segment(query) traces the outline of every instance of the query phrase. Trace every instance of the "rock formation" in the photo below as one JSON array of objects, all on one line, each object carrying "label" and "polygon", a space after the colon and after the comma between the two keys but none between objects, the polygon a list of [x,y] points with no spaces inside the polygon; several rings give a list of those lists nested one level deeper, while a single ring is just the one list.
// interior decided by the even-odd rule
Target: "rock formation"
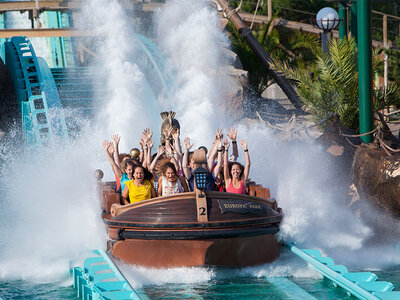
[{"label": "rock formation", "polygon": [[371,144],[372,145],[363,145],[358,148],[355,153],[351,173],[351,175],[355,190],[360,198],[366,200],[374,205],[378,205],[400,216],[400,155],[387,155],[383,150],[377,149],[375,145]]}]

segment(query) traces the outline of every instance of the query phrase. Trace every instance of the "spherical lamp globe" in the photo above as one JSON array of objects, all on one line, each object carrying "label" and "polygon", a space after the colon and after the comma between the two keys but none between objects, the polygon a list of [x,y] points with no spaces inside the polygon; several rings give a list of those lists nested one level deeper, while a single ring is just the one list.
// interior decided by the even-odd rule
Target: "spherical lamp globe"
[{"label": "spherical lamp globe", "polygon": [[339,24],[340,21],[339,16],[335,9],[334,9],[330,7],[325,7],[320,10],[317,14],[316,19],[316,23],[319,28],[323,30],[328,31],[335,29]]}]

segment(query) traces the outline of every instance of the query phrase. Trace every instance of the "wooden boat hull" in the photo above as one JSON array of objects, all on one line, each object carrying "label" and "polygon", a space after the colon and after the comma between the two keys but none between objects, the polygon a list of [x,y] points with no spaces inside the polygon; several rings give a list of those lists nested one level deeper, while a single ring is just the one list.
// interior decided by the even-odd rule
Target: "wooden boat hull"
[{"label": "wooden boat hull", "polygon": [[279,257],[279,244],[273,234],[266,234],[266,235],[242,237],[196,240],[157,240],[133,239],[116,241],[110,250],[113,256],[129,264],[138,265],[155,268],[205,266],[230,266],[243,267],[269,263],[273,261]]},{"label": "wooden boat hull", "polygon": [[[108,251],[115,257],[129,264],[157,268],[199,266],[206,265],[229,266],[242,267],[269,263],[278,258],[280,247],[275,235],[278,231],[283,215],[275,200],[251,196],[217,192],[206,192],[199,206],[199,195],[194,192],[185,193],[151,199],[128,205],[122,206],[118,204],[119,198],[112,190],[103,190],[103,220],[107,226],[109,238]],[[201,216],[202,206],[206,206],[206,212]]]}]

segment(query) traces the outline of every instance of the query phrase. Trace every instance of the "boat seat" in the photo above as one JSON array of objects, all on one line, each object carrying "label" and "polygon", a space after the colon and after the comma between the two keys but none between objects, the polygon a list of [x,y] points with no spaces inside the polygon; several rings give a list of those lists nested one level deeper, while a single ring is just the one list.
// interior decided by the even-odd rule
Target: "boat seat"
[{"label": "boat seat", "polygon": [[376,281],[378,277],[377,276],[376,274],[369,272],[356,272],[352,273],[346,273],[342,274],[345,278],[355,283],[364,282],[371,282]]},{"label": "boat seat", "polygon": [[110,213],[111,211],[111,205],[115,203],[120,204],[120,195],[117,193],[113,192],[113,193],[106,194],[105,198],[104,209],[106,213]]},{"label": "boat seat", "polygon": [[270,189],[268,188],[258,188],[260,189],[256,189],[255,194],[256,197],[264,198],[265,199],[269,199],[271,198],[270,193]]},{"label": "boat seat", "polygon": [[263,187],[261,186],[263,185],[254,184],[256,185],[249,186],[249,191],[248,191],[250,196],[256,196],[256,190]]},{"label": "boat seat", "polygon": [[104,189],[101,194],[102,196],[102,209],[105,210],[106,210],[106,201],[107,195],[110,195],[115,193],[115,191],[111,189]]}]

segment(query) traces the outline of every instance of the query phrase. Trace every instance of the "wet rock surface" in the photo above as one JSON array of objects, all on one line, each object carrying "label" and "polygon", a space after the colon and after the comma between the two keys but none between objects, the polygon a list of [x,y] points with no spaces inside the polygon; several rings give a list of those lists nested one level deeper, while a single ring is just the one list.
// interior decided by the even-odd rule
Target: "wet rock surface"
[{"label": "wet rock surface", "polygon": [[388,155],[382,150],[378,149],[373,145],[361,145],[356,151],[354,157],[351,173],[353,183],[359,198],[364,199],[374,205],[377,205],[395,214],[400,218],[400,155]]}]

